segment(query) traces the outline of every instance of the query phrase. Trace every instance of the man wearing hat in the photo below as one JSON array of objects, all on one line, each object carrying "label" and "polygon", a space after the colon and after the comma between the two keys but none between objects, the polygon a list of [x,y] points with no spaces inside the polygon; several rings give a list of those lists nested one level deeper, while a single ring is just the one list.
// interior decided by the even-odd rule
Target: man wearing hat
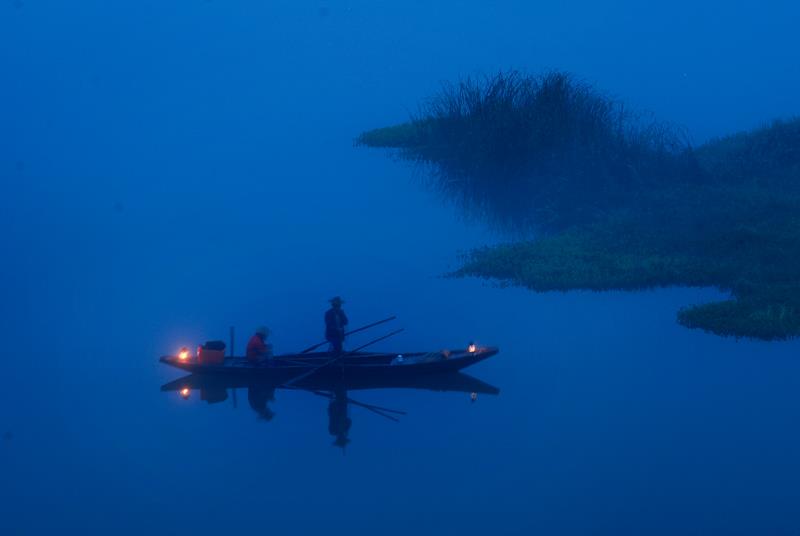
[{"label": "man wearing hat", "polygon": [[325,336],[326,340],[330,343],[333,353],[338,354],[342,352],[345,335],[345,328],[348,324],[348,320],[342,308],[343,301],[341,297],[337,296],[330,300],[331,308],[325,314],[325,326],[326,324]]}]

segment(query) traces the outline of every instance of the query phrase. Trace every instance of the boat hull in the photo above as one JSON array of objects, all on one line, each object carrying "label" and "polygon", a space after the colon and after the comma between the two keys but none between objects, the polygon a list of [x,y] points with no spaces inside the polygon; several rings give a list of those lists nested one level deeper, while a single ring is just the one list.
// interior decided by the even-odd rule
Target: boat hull
[{"label": "boat hull", "polygon": [[[457,350],[441,353],[442,357],[437,359],[437,353],[412,353],[408,354],[366,353],[347,355],[339,359],[329,353],[279,355],[266,363],[253,363],[242,357],[227,357],[221,364],[200,364],[193,360],[182,360],[177,356],[164,356],[160,358],[161,362],[194,374],[231,377],[260,378],[277,386],[306,375],[314,381],[322,378],[326,381],[346,379],[348,383],[371,383],[399,379],[410,379],[433,375],[454,373],[497,354],[499,349],[487,347],[470,352],[466,350]],[[398,355],[403,355],[402,363],[398,364]]]}]

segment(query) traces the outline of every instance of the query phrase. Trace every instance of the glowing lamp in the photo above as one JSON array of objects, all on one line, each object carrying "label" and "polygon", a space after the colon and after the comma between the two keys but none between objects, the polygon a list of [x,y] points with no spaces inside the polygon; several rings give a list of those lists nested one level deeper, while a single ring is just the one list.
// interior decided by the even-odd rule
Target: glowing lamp
[{"label": "glowing lamp", "polygon": [[474,353],[477,351],[477,347],[474,342],[470,342],[467,349],[469,353]]},{"label": "glowing lamp", "polygon": [[187,347],[182,347],[178,354],[178,358],[183,361],[186,361],[189,357],[189,351]]},{"label": "glowing lamp", "polygon": [[188,399],[189,396],[191,391],[190,390],[188,387],[183,387],[179,392],[181,397],[185,399]]}]

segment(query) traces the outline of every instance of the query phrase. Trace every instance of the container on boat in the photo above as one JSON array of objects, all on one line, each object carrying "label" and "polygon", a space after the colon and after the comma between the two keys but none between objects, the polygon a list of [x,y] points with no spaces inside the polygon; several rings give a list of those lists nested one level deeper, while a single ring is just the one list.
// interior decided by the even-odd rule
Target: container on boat
[{"label": "container on boat", "polygon": [[225,357],[225,346],[224,342],[218,341],[210,341],[199,347],[197,360],[198,364],[223,364]]},{"label": "container on boat", "polygon": [[199,351],[197,360],[198,364],[223,364],[224,362],[225,352],[217,350],[208,350],[201,347]]}]

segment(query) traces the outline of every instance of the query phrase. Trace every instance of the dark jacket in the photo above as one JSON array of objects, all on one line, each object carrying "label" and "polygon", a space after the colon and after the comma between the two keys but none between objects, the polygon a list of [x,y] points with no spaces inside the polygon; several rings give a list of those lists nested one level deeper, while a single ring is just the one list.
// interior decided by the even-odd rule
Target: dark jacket
[{"label": "dark jacket", "polygon": [[331,341],[344,341],[345,328],[348,324],[348,320],[343,310],[331,308],[325,314],[325,327],[326,325],[325,336],[326,340]]}]

